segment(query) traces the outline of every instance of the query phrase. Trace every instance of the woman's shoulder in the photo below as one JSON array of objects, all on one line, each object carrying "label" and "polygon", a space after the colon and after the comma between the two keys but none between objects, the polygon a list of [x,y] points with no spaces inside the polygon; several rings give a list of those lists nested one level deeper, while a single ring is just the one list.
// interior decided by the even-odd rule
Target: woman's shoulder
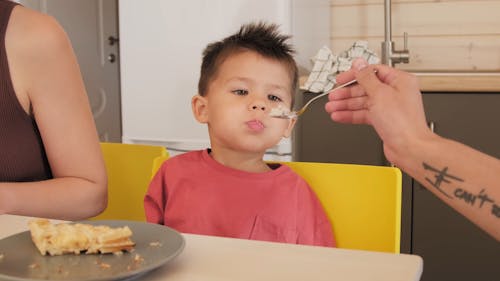
[{"label": "woman's shoulder", "polygon": [[16,50],[21,51],[28,55],[43,55],[49,52],[56,53],[61,47],[66,48],[69,44],[69,40],[65,31],[55,18],[51,16],[19,5],[13,9],[7,31],[7,42],[13,45],[15,51]]}]

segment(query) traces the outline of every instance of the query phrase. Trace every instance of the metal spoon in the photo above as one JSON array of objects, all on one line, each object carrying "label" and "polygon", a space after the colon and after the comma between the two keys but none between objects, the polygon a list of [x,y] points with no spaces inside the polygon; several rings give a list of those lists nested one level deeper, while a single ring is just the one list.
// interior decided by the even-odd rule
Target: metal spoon
[{"label": "metal spoon", "polygon": [[328,94],[338,89],[340,89],[351,85],[356,83],[357,81],[358,80],[354,79],[350,81],[333,88],[329,91],[323,93],[316,96],[310,100],[300,109],[296,111],[287,111],[286,109],[282,108],[273,108],[269,113],[271,117],[285,119],[290,119],[295,118],[299,116],[303,113],[305,112],[305,111],[311,103]]}]

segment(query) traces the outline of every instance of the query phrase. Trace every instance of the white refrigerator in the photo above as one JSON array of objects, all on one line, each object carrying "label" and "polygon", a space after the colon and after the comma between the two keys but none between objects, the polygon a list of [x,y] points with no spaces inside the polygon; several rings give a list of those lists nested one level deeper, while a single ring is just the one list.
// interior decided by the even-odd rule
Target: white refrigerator
[{"label": "white refrigerator", "polygon": [[[260,20],[279,24],[283,33],[293,35],[292,42],[298,52],[296,57],[301,74],[305,75],[312,65],[309,59],[324,45],[329,45],[330,35],[330,0],[185,0],[181,1],[161,0],[119,0],[120,65],[122,126],[122,142],[127,143],[140,143],[166,146],[171,155],[209,147],[209,141],[206,125],[198,124],[192,116],[190,103],[192,96],[196,94],[202,51],[208,43],[218,40],[237,31],[242,24]],[[266,160],[291,161],[292,143],[291,139],[285,139],[266,153]]]}]

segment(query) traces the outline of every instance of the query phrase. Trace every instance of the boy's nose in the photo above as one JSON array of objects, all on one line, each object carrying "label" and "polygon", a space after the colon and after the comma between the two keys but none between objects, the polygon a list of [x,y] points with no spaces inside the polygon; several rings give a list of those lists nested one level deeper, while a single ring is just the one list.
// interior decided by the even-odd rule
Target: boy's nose
[{"label": "boy's nose", "polygon": [[251,104],[250,105],[250,109],[253,110],[260,110],[264,111],[266,110],[266,106],[265,103],[258,101],[256,101]]},{"label": "boy's nose", "polygon": [[265,110],[265,106],[261,106],[253,105],[252,108],[254,110],[258,110],[259,109],[264,111]]}]

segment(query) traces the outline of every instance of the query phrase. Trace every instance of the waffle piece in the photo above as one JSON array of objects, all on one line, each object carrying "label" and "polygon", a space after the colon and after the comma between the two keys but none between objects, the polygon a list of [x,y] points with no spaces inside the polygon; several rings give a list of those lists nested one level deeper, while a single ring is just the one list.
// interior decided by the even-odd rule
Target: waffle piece
[{"label": "waffle piece", "polygon": [[52,224],[46,219],[31,220],[28,224],[30,229],[32,240],[42,255],[48,254],[52,256],[56,255],[85,253],[87,254],[110,253],[133,250],[135,243],[130,239],[132,232],[128,226],[113,228],[104,225],[98,226],[78,223],[72,224],[63,223],[59,224]]}]

